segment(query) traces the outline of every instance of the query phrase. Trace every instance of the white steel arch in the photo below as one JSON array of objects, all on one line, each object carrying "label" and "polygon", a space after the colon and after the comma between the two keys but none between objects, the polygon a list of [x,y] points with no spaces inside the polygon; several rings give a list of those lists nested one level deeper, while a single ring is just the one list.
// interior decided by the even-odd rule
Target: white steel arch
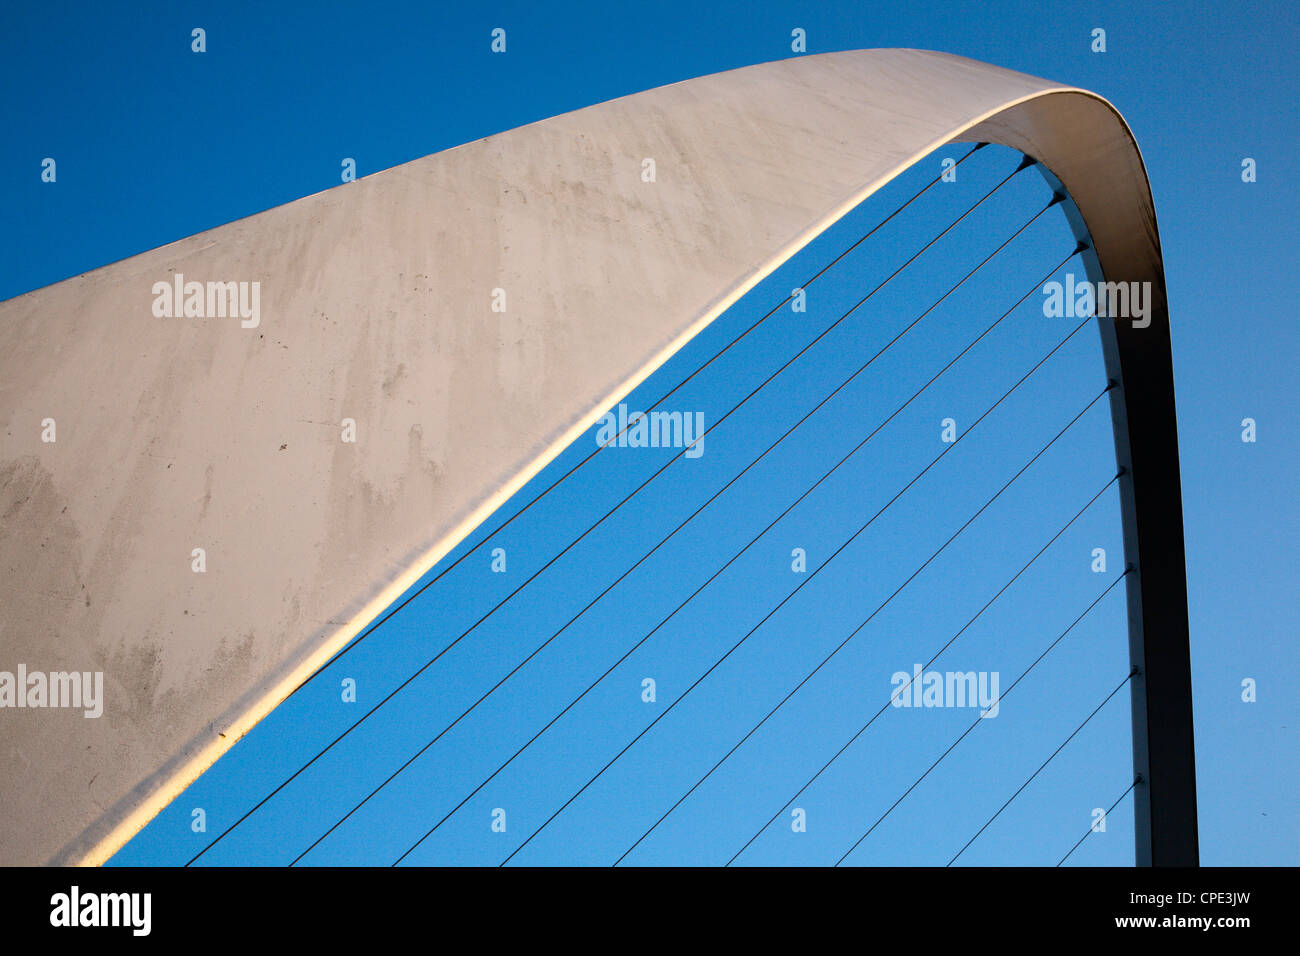
[{"label": "white steel arch", "polygon": [[[1079,206],[1107,279],[1153,282],[1152,327],[1119,331],[1110,355],[1119,376],[1127,342],[1154,365],[1152,395],[1168,394],[1168,422],[1125,423],[1164,456],[1173,413],[1164,286],[1153,204],[1140,156],[1125,122],[1105,100],[1084,91],[943,53],[873,49],[799,57],[686,81],[579,110],[410,162],[0,303],[0,667],[105,672],[104,716],[0,710],[6,744],[0,758],[0,863],[102,862],[242,735],[628,391],[798,249],[918,159],[950,140],[1001,142],[1036,157],[1061,180]],[[248,318],[156,316],[154,283],[260,282],[259,314]],[[1130,562],[1137,560],[1137,523],[1126,519]],[[344,418],[356,421],[357,443],[339,440]],[[490,310],[494,289],[507,290],[507,312]],[[57,420],[57,442],[42,442],[42,421]],[[192,570],[192,549],[204,548],[206,572]],[[655,182],[642,180],[643,160],[654,159]],[[1153,575],[1142,569],[1133,608]]]}]

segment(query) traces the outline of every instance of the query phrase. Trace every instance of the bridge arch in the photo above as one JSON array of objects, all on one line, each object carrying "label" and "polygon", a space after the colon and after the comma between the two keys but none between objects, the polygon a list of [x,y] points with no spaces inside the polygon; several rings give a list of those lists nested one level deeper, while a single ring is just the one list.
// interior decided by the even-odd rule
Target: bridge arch
[{"label": "bridge arch", "polygon": [[[44,726],[14,724],[16,749],[44,753],[38,767],[0,775],[6,862],[101,862],[614,404],[781,263],[921,157],[950,141],[1001,143],[1034,157],[1071,195],[1076,233],[1091,245],[1090,272],[1109,281],[1150,283],[1150,322],[1102,321],[1121,481],[1130,620],[1139,863],[1196,863],[1196,829],[1185,571],[1168,309],[1153,201],[1137,144],[1120,114],[1098,95],[959,57],[916,50],[866,50],[801,57],[700,77],[564,114],[399,166],[1,303],[0,320],[15,345],[1,359],[9,428],[0,441],[0,469],[35,469],[34,486],[56,491],[68,518],[50,524],[45,503],[0,490],[0,556],[16,563],[49,544],[62,561],[40,561],[0,582],[17,657],[77,671],[108,661],[106,715],[51,742]],[[261,282],[262,314],[258,329],[152,317],[150,288],[177,273],[200,280]],[[368,432],[362,455],[344,456],[328,431],[347,415]],[[57,456],[26,434],[53,409],[76,427],[61,429]],[[193,542],[220,542],[200,589],[186,574]],[[510,289],[510,314],[495,317],[487,306],[494,289]],[[66,579],[71,567],[97,599],[92,607]],[[106,347],[132,365],[129,376],[103,358]],[[654,185],[642,181],[644,159],[655,159]],[[51,334],[72,345],[43,351]]]}]

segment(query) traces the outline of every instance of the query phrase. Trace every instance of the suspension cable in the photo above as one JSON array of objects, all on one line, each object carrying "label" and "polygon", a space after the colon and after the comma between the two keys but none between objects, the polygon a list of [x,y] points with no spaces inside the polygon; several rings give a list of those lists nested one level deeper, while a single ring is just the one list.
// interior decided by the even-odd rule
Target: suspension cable
[{"label": "suspension cable", "polygon": [[[923,780],[984,720],[984,711],[907,789],[845,852],[834,865],[838,867]],[[1117,584],[1133,571],[1133,567],[1129,566],[1119,575],[1110,584],[1016,679],[999,697],[998,704],[1052,651]]]},{"label": "suspension cable", "polygon": [[[815,667],[774,707],[721,758],[614,862],[616,867],[716,771],[859,633],[909,584],[932,562],[1053,444],[1103,396],[1111,390],[1109,386],[1091,401],[1063,428],[1018,472],[936,551]],[[1064,526],[975,614],[923,667],[929,667],[945,651],[1058,539],[1117,480],[1115,476],[1068,520]],[[888,703],[869,721],[867,726],[889,707]],[[911,678],[899,693],[912,683]]]},{"label": "suspension cable", "polygon": [[[1115,808],[1134,788],[1143,779],[1141,774],[1137,774],[1132,782],[1129,786],[1114,802],[1105,812],[1107,817]],[[1056,867],[1061,867],[1073,853],[1088,837],[1093,831],[1091,827],[1074,845],[1056,865]]]},{"label": "suspension cable", "polygon": [[[264,797],[197,853],[185,865],[191,865],[342,740],[458,644],[467,636],[584,539],[674,463],[682,458],[688,449],[683,449],[671,458],[570,543],[436,654],[420,668],[332,740],[290,776]],[[1026,156],[1023,162],[988,191],[968,209],[863,297],[851,308],[769,376],[701,434],[700,439],[715,429],[866,302],[921,255],[952,230],[1020,172],[1036,163]],[[393,611],[409,603],[410,598]]]},{"label": "suspension cable", "polygon": [[628,744],[512,852],[500,865],[504,865],[526,846],[610,767],[720,665],[769,619],[787,603],[858,537],[891,505],[952,450],[1039,368],[1092,319],[1088,316],[1080,323],[1010,389],[1005,393],[966,430],[864,524],[832,553],[829,558],[814,570],[789,594],[693,683]]},{"label": "suspension cable", "polygon": [[[290,692],[290,697],[343,656],[376,631],[388,620],[464,561],[607,447],[614,445],[625,431],[632,426],[630,422],[540,492],[431,579],[378,619],[366,630],[340,650]],[[799,287],[805,290],[840,261],[906,209],[946,175],[942,172],[830,261]],[[647,407],[647,411],[658,407],[793,299],[793,292],[729,342],[721,349],[665,394]],[[952,168],[958,166],[988,143],[980,142],[958,160]]]},{"label": "suspension cable", "polygon": [[955,862],[975,841],[1028,786],[1069,743],[1139,671],[1135,664],[1126,676],[1071,733],[1056,749],[977,831],[947,863],[945,867],[951,867]]},{"label": "suspension cable", "polygon": [[[430,748],[654,554],[741,478],[762,461],[790,435],[867,369],[876,360],[1050,208],[1060,202],[1061,196],[1054,196],[1052,200],[892,339],[763,451],[736,475],[689,515],[639,559],[457,717],[416,752],[293,860],[290,865],[294,865]],[[766,532],[816,489],[945,372],[1007,317],[1049,277],[1076,253],[1077,249],[1063,259],[996,321],[934,376],[892,415],[838,462],[734,557],[733,562],[746,552]],[[539,732],[537,737],[580,701],[616,667],[656,632],[657,628],[641,640]],[[426,834],[426,838],[526,749],[531,740],[504,764],[473,790]],[[674,616],[689,599],[674,611]]]}]

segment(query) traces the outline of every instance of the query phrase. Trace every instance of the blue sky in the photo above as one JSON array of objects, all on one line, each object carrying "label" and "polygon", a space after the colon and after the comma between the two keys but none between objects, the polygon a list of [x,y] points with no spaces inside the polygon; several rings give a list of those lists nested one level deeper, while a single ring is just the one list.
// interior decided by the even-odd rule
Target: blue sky
[{"label": "blue sky", "polygon": [[[889,46],[941,49],[1092,89],[1112,100],[1134,129],[1152,180],[1163,243],[1174,333],[1195,694],[1202,860],[1208,864],[1295,863],[1297,836],[1294,428],[1296,305],[1295,50],[1298,13],[1288,5],[1236,5],[1224,11],[1094,3],[1080,8],[1039,4],[172,5],[150,14],[114,5],[48,5],[12,13],[0,44],[8,148],[0,152],[0,297],[11,296],[337,184],[340,159],[355,156],[361,175],[492,133],[643,88],[789,55],[790,29],[806,29],[809,52]],[[681,461],[204,857],[204,862],[287,863],[1047,202],[1047,189],[1031,170],[1018,177],[708,437],[700,459]],[[1053,209],[302,861],[390,863],[1068,252],[1066,225]],[[611,863],[1104,386],[1094,331],[1079,333],[510,861]],[[1029,300],[407,858],[407,862],[501,862],[801,580],[790,570],[790,549],[804,547],[810,571],[944,449],[938,422],[952,416],[963,430],[1069,331]],[[1114,473],[1102,400],[627,858],[627,862],[724,863],[890,695],[889,674],[926,660]],[[261,724],[115,858],[115,862],[184,862],[206,842],[188,823],[197,805],[208,812],[208,841],[372,706],[667,459],[657,450],[613,449],[582,470]],[[1114,589],[846,861],[944,863],[1126,674],[1121,588]],[[1010,151],[985,149],[813,286],[806,314],[782,311],[674,397],[669,405],[716,419],[1016,165]],[[828,864],[835,861],[971,722],[969,709],[888,711],[801,798],[807,833],[793,833],[786,814],[756,839],[739,862]],[[946,654],[947,667],[999,672],[1005,689],[1111,580],[1088,569],[1092,547],[1105,547],[1119,571],[1118,516],[1113,485]],[[962,857],[960,862],[1054,862],[1129,783],[1127,691],[1122,691]],[[693,370],[937,173],[941,152],[844,219],[726,314],[627,400],[640,409]],[[1071,857],[1072,864],[1132,862],[1130,802]],[[505,507],[515,509],[595,446],[589,437]],[[506,547],[507,575],[489,571],[488,547]],[[508,29],[508,53],[488,52],[489,31]],[[207,29],[208,53],[190,53],[190,28]],[[339,701],[339,680],[359,681],[357,704]],[[40,160],[56,157],[59,181],[40,182]],[[1088,49],[1092,27],[1105,27],[1109,50]],[[1240,441],[1241,419],[1258,421],[1259,441]],[[641,702],[641,679],[657,680],[658,702]],[[1258,182],[1242,183],[1244,156],[1258,161]],[[1259,701],[1240,699],[1243,678],[1258,681]],[[492,832],[491,810],[507,810],[507,832]]]}]

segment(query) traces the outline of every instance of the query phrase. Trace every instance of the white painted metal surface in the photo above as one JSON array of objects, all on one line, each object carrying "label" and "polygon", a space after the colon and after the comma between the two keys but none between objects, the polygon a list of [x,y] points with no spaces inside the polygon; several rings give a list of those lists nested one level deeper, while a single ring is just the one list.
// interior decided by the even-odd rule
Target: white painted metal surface
[{"label": "white painted metal surface", "polygon": [[[1065,182],[1085,216],[1110,279],[1142,282],[1161,269],[1152,203],[1139,155],[1125,123],[1103,99],[1044,80],[936,52],[879,49],[803,57],[708,76],[593,106],[414,161],[0,303],[0,670],[104,672],[103,716],[89,720],[78,710],[0,709],[0,863],[102,862],[284,697],[617,400],[797,249],[923,155],[953,138],[1003,143],[1036,155]],[[185,281],[260,282],[260,324],[245,329],[239,318],[156,317],[154,283]],[[342,419],[356,420],[357,443],[341,442]],[[495,288],[507,290],[507,313],[490,310]],[[655,159],[656,182],[641,181],[643,159]],[[206,572],[192,571],[194,548],[206,551]],[[55,419],[56,442],[42,441],[45,419]]]}]

